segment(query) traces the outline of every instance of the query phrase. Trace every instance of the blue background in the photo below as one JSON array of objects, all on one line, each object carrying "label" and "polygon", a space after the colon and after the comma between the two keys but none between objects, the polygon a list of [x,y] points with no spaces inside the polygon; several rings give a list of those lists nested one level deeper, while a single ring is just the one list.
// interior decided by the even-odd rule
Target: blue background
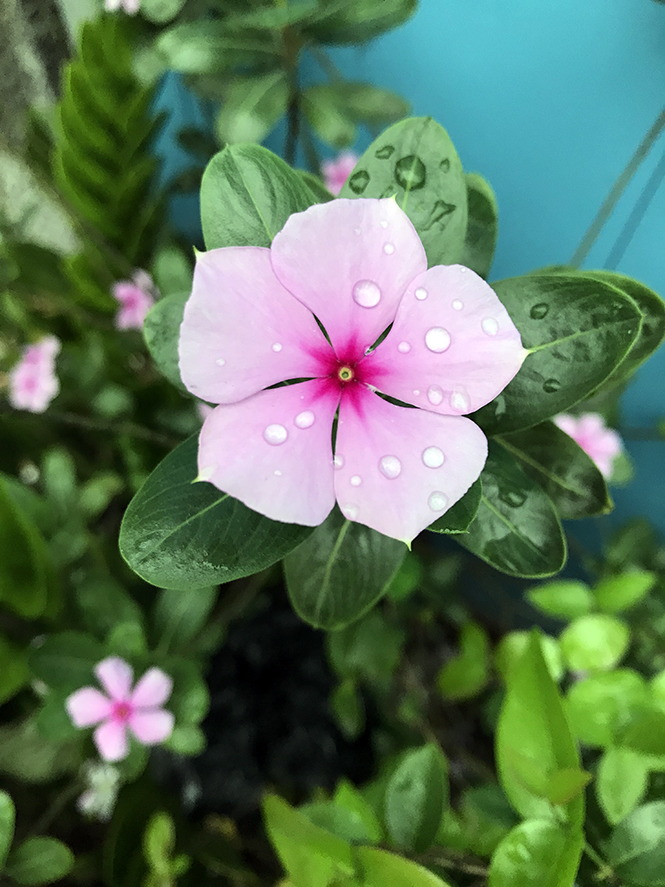
[{"label": "blue background", "polygon": [[[364,47],[333,50],[332,56],[347,78],[366,80],[401,93],[411,102],[414,115],[430,115],[447,128],[467,171],[478,171],[490,181],[499,199],[500,235],[491,278],[508,277],[544,265],[568,262],[605,196],[665,104],[665,7],[650,0],[424,0],[411,22]],[[605,529],[633,515],[647,514],[665,535],[665,442],[632,440],[627,445],[637,467],[634,481],[625,488],[614,490],[617,510],[600,525]],[[665,295],[665,185],[660,186],[617,269],[643,281]],[[623,400],[623,423],[628,427],[648,427],[665,415],[665,346],[641,369]],[[665,154],[665,137],[661,137],[633,180],[587,260],[584,267],[605,267],[611,248],[644,187]],[[205,117],[192,98],[172,77],[161,100],[173,111],[171,130]],[[180,198],[175,211],[185,229],[195,227],[195,204]],[[170,149],[168,175],[184,163],[183,157]],[[275,150],[281,150],[282,132],[267,142]],[[367,133],[357,146],[362,151],[371,140]]]}]

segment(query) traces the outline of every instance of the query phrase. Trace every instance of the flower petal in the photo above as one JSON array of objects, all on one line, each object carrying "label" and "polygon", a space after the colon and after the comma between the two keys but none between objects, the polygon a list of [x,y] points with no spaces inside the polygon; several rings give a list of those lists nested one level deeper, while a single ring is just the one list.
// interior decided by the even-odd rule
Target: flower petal
[{"label": "flower petal", "polygon": [[370,347],[393,320],[400,299],[411,280],[426,269],[427,262],[423,246],[411,222],[393,199],[337,199],[291,216],[282,230],[275,236],[270,251],[273,268],[280,281],[317,316],[325,328],[341,360],[353,351]]},{"label": "flower petal", "polygon": [[100,682],[113,701],[128,701],[130,697],[133,678],[133,671],[130,665],[119,657],[109,657],[95,666],[95,672]]},{"label": "flower petal", "polygon": [[395,406],[367,390],[354,397],[343,395],[340,407],[336,446],[335,493],[341,510],[349,519],[358,521],[386,535],[408,543],[462,497],[481,472],[487,458],[487,440],[479,427],[469,419],[437,415],[429,411]]},{"label": "flower petal", "polygon": [[109,720],[100,725],[94,732],[94,740],[101,757],[105,760],[110,762],[122,760],[127,756],[129,748],[125,724],[119,721]]},{"label": "flower petal", "polygon": [[330,353],[330,348],[311,313],[283,287],[273,272],[268,249],[252,247],[228,247],[197,254],[192,294],[185,307],[179,342],[179,363],[182,380],[191,393],[211,403],[235,403],[267,387],[289,379],[319,376],[320,365],[319,353]]},{"label": "flower petal", "polygon": [[527,353],[521,343],[520,335],[507,312],[490,286],[471,270],[459,265],[433,267],[411,282],[399,306],[391,332],[375,350],[363,360],[363,377],[385,393],[406,402],[447,415],[459,415],[475,411],[496,397],[517,373]]},{"label": "flower petal", "polygon": [[171,735],[174,725],[174,716],[171,712],[161,709],[136,711],[129,717],[129,727],[140,742],[146,745],[151,745],[163,742]]},{"label": "flower petal", "polygon": [[198,462],[200,479],[208,480],[220,489],[239,499],[252,509],[274,520],[311,526],[320,525],[334,505],[332,457],[332,424],[339,398],[339,389],[327,380],[316,380],[264,391],[237,404],[219,405],[205,421],[199,440]]},{"label": "flower petal", "polygon": [[85,728],[96,724],[108,717],[112,709],[112,702],[98,690],[92,687],[84,687],[70,695],[65,702],[66,709],[74,725],[79,728]]},{"label": "flower petal", "polygon": [[131,705],[140,708],[162,705],[171,695],[173,684],[172,678],[159,668],[153,667],[146,672],[137,683],[131,697]]}]

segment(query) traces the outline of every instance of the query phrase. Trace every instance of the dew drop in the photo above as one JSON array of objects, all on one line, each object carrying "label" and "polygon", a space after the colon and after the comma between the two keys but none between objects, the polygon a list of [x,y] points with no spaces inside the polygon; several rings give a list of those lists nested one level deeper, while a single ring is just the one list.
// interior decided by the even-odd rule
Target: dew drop
[{"label": "dew drop", "polygon": [[311,410],[306,410],[299,413],[295,418],[294,422],[297,427],[301,429],[306,429],[310,427],[314,424],[315,418],[314,414]]},{"label": "dew drop", "polygon": [[355,475],[350,478],[350,484],[355,487],[357,487],[361,485],[362,481],[361,477],[357,475]]},{"label": "dew drop", "polygon": [[388,242],[388,243],[384,244],[383,250],[385,254],[390,255],[394,253],[395,249],[394,245],[393,244]]},{"label": "dew drop", "polygon": [[541,319],[545,318],[549,311],[549,305],[546,303],[538,303],[533,305],[530,311],[531,318],[536,319]]},{"label": "dew drop", "polygon": [[361,233],[361,229],[360,227],[356,227],[355,229],[354,227],[354,232],[356,235],[360,235]]},{"label": "dew drop", "polygon": [[386,455],[381,458],[379,464],[379,469],[384,476],[389,479],[394,479],[398,477],[403,469],[400,461],[395,455]]},{"label": "dew drop", "polygon": [[430,351],[437,353],[441,353],[445,351],[450,347],[451,341],[450,334],[443,328],[439,327],[429,328],[425,336],[425,344]]},{"label": "dew drop", "polygon": [[498,322],[492,317],[483,319],[482,324],[482,328],[485,333],[490,336],[494,336],[497,334],[499,327]]},{"label": "dew drop", "polygon": [[429,496],[428,503],[431,510],[437,512],[443,511],[447,506],[448,502],[448,498],[446,494],[440,491],[435,491]]},{"label": "dew drop", "polygon": [[420,189],[424,186],[426,178],[426,170],[422,160],[415,155],[408,155],[398,160],[395,166],[395,177],[399,185],[403,188],[411,191]]},{"label": "dew drop", "polygon": [[463,413],[468,412],[470,406],[468,397],[463,392],[456,390],[451,393],[450,400],[451,407],[458,412]]},{"label": "dew drop", "polygon": [[443,400],[443,391],[441,387],[437,385],[431,385],[427,392],[427,396],[430,403],[434,405],[440,405]]},{"label": "dew drop", "polygon": [[336,454],[333,459],[333,465],[335,469],[341,469],[344,464],[344,458],[341,454]]},{"label": "dew drop", "polygon": [[405,341],[401,341],[397,347],[399,352],[404,354],[409,353],[411,349],[411,345]]},{"label": "dew drop", "polygon": [[498,497],[506,504],[514,508],[519,508],[524,504],[527,498],[527,495],[524,491],[516,489],[501,490]]},{"label": "dew drop", "polygon": [[429,231],[436,223],[442,223],[440,227],[445,228],[448,223],[448,217],[456,210],[456,205],[448,203],[443,200],[437,200],[433,206],[429,217],[421,226],[422,230]]},{"label": "dew drop", "polygon": [[450,160],[447,158],[443,159],[440,164],[441,169],[445,172],[448,172],[450,169]]},{"label": "dew drop", "polygon": [[279,352],[281,351],[283,346],[278,342],[277,342],[272,345],[272,350],[275,352]]},{"label": "dew drop", "polygon": [[370,177],[366,170],[359,170],[353,174],[348,181],[349,186],[354,193],[359,194],[363,193],[369,183]]},{"label": "dew drop", "polygon": [[226,361],[222,358],[218,358],[216,361],[216,364],[221,367],[225,365]]},{"label": "dew drop", "polygon": [[388,221],[386,220],[381,220],[380,224],[382,228],[386,229],[388,226]]},{"label": "dew drop", "polygon": [[267,426],[264,432],[264,437],[267,442],[272,445],[275,446],[283,444],[286,440],[288,436],[287,428],[280,424],[272,424]]},{"label": "dew drop", "polygon": [[415,291],[415,295],[416,299],[421,300],[425,300],[427,297],[427,290],[422,287],[418,287]]},{"label": "dew drop", "polygon": [[420,390],[417,389],[413,391],[413,393],[415,396],[419,396],[420,394]]},{"label": "dew drop", "polygon": [[274,475],[279,477],[282,476],[282,471],[278,469],[277,468],[274,472]]},{"label": "dew drop", "polygon": [[423,463],[428,467],[433,469],[441,467],[445,460],[444,452],[439,448],[435,446],[430,446],[423,451],[422,458]]},{"label": "dew drop", "polygon": [[375,153],[375,157],[379,159],[387,159],[391,157],[395,150],[393,146],[389,145],[385,145],[377,150]]},{"label": "dew drop", "polygon": [[353,298],[356,303],[362,307],[367,308],[375,307],[379,302],[381,298],[381,291],[378,285],[374,282],[370,280],[361,280],[356,283],[353,289]]},{"label": "dew drop", "polygon": [[458,311],[462,310],[464,306],[463,302],[457,299],[456,299],[452,302],[452,306],[454,310]]},{"label": "dew drop", "polygon": [[548,393],[553,393],[558,391],[562,385],[557,379],[551,378],[546,380],[543,384],[543,390]]},{"label": "dew drop", "polygon": [[341,509],[345,517],[351,520],[356,520],[359,510],[357,506],[352,504],[347,504]]}]

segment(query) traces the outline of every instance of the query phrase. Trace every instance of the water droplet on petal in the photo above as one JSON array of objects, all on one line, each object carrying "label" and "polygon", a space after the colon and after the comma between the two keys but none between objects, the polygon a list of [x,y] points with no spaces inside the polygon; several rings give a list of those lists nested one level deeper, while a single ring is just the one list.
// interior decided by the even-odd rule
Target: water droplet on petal
[{"label": "water droplet on petal", "polygon": [[415,291],[415,296],[417,300],[423,300],[427,298],[427,290],[422,287],[418,287]]},{"label": "water droplet on petal", "polygon": [[426,178],[426,169],[422,160],[415,155],[409,155],[398,160],[395,166],[395,178],[400,186],[411,191],[420,189],[424,186]]},{"label": "water droplet on petal", "polygon": [[333,459],[333,465],[335,469],[341,469],[344,464],[344,458],[341,454],[336,454]]},{"label": "water droplet on petal", "polygon": [[381,298],[381,291],[378,285],[374,282],[370,280],[361,280],[356,283],[353,289],[353,297],[355,302],[362,307],[367,308],[375,307],[379,302]]},{"label": "water droplet on petal", "polygon": [[384,244],[383,250],[385,254],[390,255],[394,253],[395,248],[393,244],[388,242],[389,243]]},{"label": "water droplet on petal", "polygon": [[282,471],[278,469],[277,468],[274,472],[274,475],[280,477],[278,476],[282,476]]},{"label": "water droplet on petal", "polygon": [[541,319],[545,318],[548,313],[549,309],[549,305],[546,303],[538,303],[531,307],[530,314],[531,318],[536,319]]},{"label": "water droplet on petal", "polygon": [[360,486],[362,482],[361,476],[355,475],[350,478],[350,484],[355,487]]},{"label": "water droplet on petal", "polygon": [[465,393],[459,390],[455,390],[451,393],[450,400],[451,407],[458,412],[464,413],[469,411],[469,400]]},{"label": "water droplet on petal", "polygon": [[342,512],[347,519],[351,520],[355,520],[358,514],[359,510],[357,506],[352,504],[347,504],[341,508]]},{"label": "water droplet on petal", "polygon": [[434,384],[429,387],[427,394],[428,399],[431,404],[436,405],[440,405],[442,402],[444,397],[442,388],[439,386]]},{"label": "water droplet on petal", "polygon": [[272,345],[272,350],[275,352],[279,352],[283,349],[281,343],[277,342]]},{"label": "water droplet on petal", "polygon": [[462,310],[464,306],[463,302],[457,299],[456,299],[452,302],[452,306],[454,310],[458,311]]},{"label": "water droplet on petal", "polygon": [[430,509],[436,512],[441,512],[447,507],[448,501],[446,494],[440,491],[435,491],[429,496],[428,502]]},{"label": "water droplet on petal", "polygon": [[272,424],[267,426],[264,432],[264,437],[267,442],[272,445],[275,446],[283,444],[286,440],[288,436],[287,428],[280,424]]},{"label": "water droplet on petal", "polygon": [[395,479],[400,475],[402,468],[401,461],[395,456],[391,455],[387,455],[382,457],[379,463],[379,469],[384,476],[389,479]]},{"label": "water droplet on petal", "polygon": [[354,193],[361,194],[366,188],[369,182],[370,177],[366,170],[359,170],[354,173],[348,181],[349,186]]},{"label": "water droplet on petal", "polygon": [[222,358],[218,358],[216,361],[216,364],[221,367],[225,365],[226,361]]},{"label": "water droplet on petal", "polygon": [[552,378],[546,380],[543,384],[543,390],[548,393],[553,393],[559,390],[561,386],[559,380]]},{"label": "water droplet on petal", "polygon": [[398,344],[398,351],[404,354],[409,353],[411,349],[411,345],[405,341],[403,341]]},{"label": "water droplet on petal", "polygon": [[360,235],[361,233],[361,229],[360,227],[356,227],[355,229],[354,227],[354,232],[356,235]]},{"label": "water droplet on petal", "polygon": [[420,394],[420,390],[417,389],[413,391],[413,392],[415,396],[419,396]]},{"label": "water droplet on petal", "polygon": [[451,341],[450,335],[447,330],[441,327],[435,327],[428,330],[425,336],[425,344],[430,351],[437,353],[441,353],[445,351],[450,347]]},{"label": "water droplet on petal", "polygon": [[382,228],[386,229],[388,226],[388,221],[386,220],[381,220],[380,224]]},{"label": "water droplet on petal", "polygon": [[494,336],[497,334],[499,327],[498,322],[493,318],[485,318],[482,322],[482,328],[485,333],[490,336]]},{"label": "water droplet on petal", "polygon": [[310,427],[314,424],[315,418],[314,414],[311,410],[306,410],[299,413],[295,418],[294,422],[297,427],[301,429],[306,429]]},{"label": "water droplet on petal", "polygon": [[460,273],[466,273],[466,272],[468,269],[464,266],[460,266],[459,271],[460,269]]},{"label": "water droplet on petal", "polygon": [[435,446],[430,446],[423,451],[422,456],[422,460],[425,465],[430,468],[439,468],[444,463],[445,459],[443,451],[439,448]]}]

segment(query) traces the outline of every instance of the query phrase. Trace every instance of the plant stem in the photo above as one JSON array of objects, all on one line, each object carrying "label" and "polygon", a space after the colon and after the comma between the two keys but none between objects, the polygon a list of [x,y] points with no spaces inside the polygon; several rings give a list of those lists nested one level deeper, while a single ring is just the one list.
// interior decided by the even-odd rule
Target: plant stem
[{"label": "plant stem", "polygon": [[343,79],[341,72],[330,58],[327,53],[314,44],[308,47],[311,54],[323,71],[331,81],[338,81]]},{"label": "plant stem", "polygon": [[572,267],[578,267],[583,263],[606,222],[612,213],[617,203],[639,167],[648,154],[651,148],[665,127],[665,107],[660,113],[642,140],[634,154],[614,184],[570,261]]},{"label": "plant stem", "polygon": [[591,860],[597,865],[599,870],[596,876],[597,880],[605,880],[613,876],[614,872],[610,865],[606,862],[588,842],[585,842],[584,851]]}]

